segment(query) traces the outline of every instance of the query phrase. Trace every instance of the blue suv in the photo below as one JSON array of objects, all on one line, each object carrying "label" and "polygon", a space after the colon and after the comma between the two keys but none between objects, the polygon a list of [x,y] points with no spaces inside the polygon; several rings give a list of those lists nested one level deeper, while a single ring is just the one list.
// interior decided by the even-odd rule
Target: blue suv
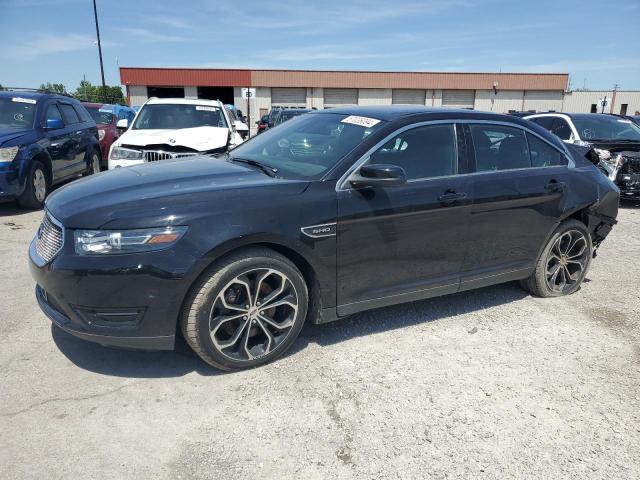
[{"label": "blue suv", "polygon": [[96,123],[80,102],[75,99],[64,95],[18,91],[1,91],[0,96],[0,200],[17,200],[20,205],[26,208],[41,208],[52,185],[82,174],[98,173],[100,169],[100,153]]}]

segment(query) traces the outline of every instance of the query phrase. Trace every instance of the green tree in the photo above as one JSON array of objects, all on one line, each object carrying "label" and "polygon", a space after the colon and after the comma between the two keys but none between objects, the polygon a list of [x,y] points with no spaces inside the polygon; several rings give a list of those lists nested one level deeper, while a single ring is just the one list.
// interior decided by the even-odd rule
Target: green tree
[{"label": "green tree", "polygon": [[66,93],[66,87],[62,84],[55,83],[53,84],[49,82],[45,83],[47,84],[42,83],[38,89],[38,91],[43,92],[49,92],[62,94]]},{"label": "green tree", "polygon": [[73,95],[79,100],[91,102],[98,102],[114,104],[126,104],[122,89],[118,86],[108,86],[104,87],[100,86],[96,86],[86,80],[82,80]]}]

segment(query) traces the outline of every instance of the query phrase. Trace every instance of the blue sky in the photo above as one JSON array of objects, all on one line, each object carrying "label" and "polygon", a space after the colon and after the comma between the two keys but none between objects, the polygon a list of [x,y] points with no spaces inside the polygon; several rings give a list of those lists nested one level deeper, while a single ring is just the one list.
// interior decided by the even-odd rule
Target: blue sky
[{"label": "blue sky", "polygon": [[[106,79],[109,84],[119,84],[118,66],[140,66],[278,68],[361,70],[440,71],[569,72],[572,88],[611,89],[616,82],[623,89],[640,89],[640,48],[637,31],[640,21],[640,0],[421,0],[376,0],[268,1],[186,0],[180,1],[98,0]],[[91,0],[0,0],[0,84],[7,86],[36,86],[43,82],[64,83],[70,92],[84,76],[95,84],[100,82]]]}]

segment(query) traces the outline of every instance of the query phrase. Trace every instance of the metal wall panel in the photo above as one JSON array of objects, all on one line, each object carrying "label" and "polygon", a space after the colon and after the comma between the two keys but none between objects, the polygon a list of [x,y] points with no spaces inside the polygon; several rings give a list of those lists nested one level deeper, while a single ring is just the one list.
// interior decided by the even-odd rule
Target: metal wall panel
[{"label": "metal wall panel", "polygon": [[358,89],[348,89],[324,88],[324,107],[329,108],[347,105],[358,105]]},{"label": "metal wall panel", "polygon": [[460,108],[473,109],[475,102],[475,90],[443,90],[442,95],[442,106],[449,108]]},{"label": "metal wall panel", "polygon": [[522,110],[526,111],[533,110],[541,112],[552,110],[557,111],[563,111],[563,91],[525,91],[524,96],[524,106]]},{"label": "metal wall panel", "polygon": [[305,107],[306,105],[307,88],[271,88],[271,102],[273,106]]},{"label": "metal wall panel", "polygon": [[392,104],[412,104],[425,105],[426,91],[421,89],[394,89],[392,93]]}]

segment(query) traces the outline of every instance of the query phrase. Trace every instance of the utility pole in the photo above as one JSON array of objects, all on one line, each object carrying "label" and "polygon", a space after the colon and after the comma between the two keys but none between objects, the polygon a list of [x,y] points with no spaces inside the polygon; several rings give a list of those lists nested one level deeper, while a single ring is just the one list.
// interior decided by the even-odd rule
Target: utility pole
[{"label": "utility pole", "polygon": [[610,109],[610,113],[614,113],[614,108],[616,97],[617,90],[618,90],[620,86],[616,83],[613,88],[611,105]]},{"label": "utility pole", "polygon": [[102,93],[104,103],[108,103],[105,97],[106,95],[106,85],[105,81],[102,54],[98,20],[96,2],[96,0],[93,0],[94,15],[96,28],[99,55],[101,74],[102,85],[103,89]]}]

